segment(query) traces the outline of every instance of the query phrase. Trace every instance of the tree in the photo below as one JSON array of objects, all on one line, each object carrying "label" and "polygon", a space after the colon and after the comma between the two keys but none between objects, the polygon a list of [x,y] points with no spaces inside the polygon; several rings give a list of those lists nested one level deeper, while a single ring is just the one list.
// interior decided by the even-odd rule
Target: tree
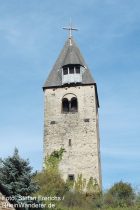
[{"label": "tree", "polygon": [[133,204],[134,196],[134,191],[131,185],[132,184],[122,182],[122,181],[119,182],[114,184],[108,191],[105,196],[105,203],[110,204],[110,206],[116,207],[117,206],[123,207],[132,205]]},{"label": "tree", "polygon": [[26,196],[30,195],[37,190],[37,186],[35,182],[32,179],[34,175],[32,172],[32,168],[29,164],[29,160],[25,160],[20,157],[17,148],[15,148],[13,156],[9,157],[5,159],[4,160],[0,159],[0,181],[3,185],[8,190],[11,195],[16,196]]}]

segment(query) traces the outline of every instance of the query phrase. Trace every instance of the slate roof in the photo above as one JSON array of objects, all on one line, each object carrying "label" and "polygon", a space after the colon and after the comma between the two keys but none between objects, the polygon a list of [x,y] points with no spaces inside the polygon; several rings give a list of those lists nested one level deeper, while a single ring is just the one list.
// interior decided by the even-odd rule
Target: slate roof
[{"label": "slate roof", "polygon": [[95,83],[94,79],[93,79],[89,69],[86,64],[83,57],[73,38],[73,37],[69,38],[68,38],[61,52],[52,69],[43,87],[43,89],[51,87],[58,87],[62,86],[62,66],[70,64],[79,64],[83,66],[84,67],[86,67],[82,77],[82,83],[83,85],[88,84],[95,84]]}]

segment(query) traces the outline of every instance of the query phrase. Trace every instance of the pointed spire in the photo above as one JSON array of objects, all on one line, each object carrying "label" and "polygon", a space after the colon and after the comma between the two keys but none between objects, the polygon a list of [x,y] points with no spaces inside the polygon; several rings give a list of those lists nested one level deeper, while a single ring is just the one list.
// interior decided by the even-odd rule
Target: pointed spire
[{"label": "pointed spire", "polygon": [[61,52],[48,77],[48,78],[45,83],[43,89],[51,87],[58,87],[62,86],[62,67],[66,65],[75,64],[77,64],[83,67],[84,67],[84,71],[82,75],[82,81],[81,85],[90,84],[95,84],[95,82],[91,75],[90,71],[85,62],[83,57],[73,38],[74,37],[71,37],[71,41],[72,45],[69,44],[69,37],[67,40]]}]

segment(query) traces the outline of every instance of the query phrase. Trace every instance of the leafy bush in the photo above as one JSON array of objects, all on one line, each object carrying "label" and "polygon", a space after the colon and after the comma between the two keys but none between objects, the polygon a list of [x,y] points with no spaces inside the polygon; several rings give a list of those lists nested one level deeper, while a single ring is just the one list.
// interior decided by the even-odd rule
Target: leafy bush
[{"label": "leafy bush", "polygon": [[83,198],[84,198],[82,194],[78,192],[67,192],[65,195],[65,197],[64,202],[63,202],[65,206],[70,207],[81,207],[83,204]]},{"label": "leafy bush", "polygon": [[35,182],[36,180],[39,186],[39,189],[35,195],[48,196],[63,196],[66,191],[68,191],[68,187],[66,183],[63,180],[60,175],[60,174],[49,171],[45,170],[41,172],[36,175],[35,180]]},{"label": "leafy bush", "polygon": [[74,191],[76,192],[68,192],[65,194],[65,198],[63,202],[63,207],[67,207],[69,210],[74,209],[78,209],[91,210],[101,207],[101,206],[97,200],[92,198],[92,197],[87,196],[86,193],[82,193],[78,192]]},{"label": "leafy bush", "polygon": [[35,195],[48,196],[63,196],[66,191],[68,191],[69,187],[67,183],[65,183],[63,179],[62,179],[58,169],[58,165],[61,160],[64,150],[63,148],[59,149],[61,150],[55,151],[46,159],[46,162],[44,170],[41,172],[37,173],[34,179],[38,184],[39,185],[39,189]]},{"label": "leafy bush", "polygon": [[136,196],[135,200],[135,204],[140,210],[140,194],[139,192]]},{"label": "leafy bush", "polygon": [[134,191],[130,184],[129,183],[125,183],[121,181],[120,182],[113,185],[104,196],[104,201],[105,205],[113,207],[123,207],[132,206],[134,202],[133,203],[134,199]]}]

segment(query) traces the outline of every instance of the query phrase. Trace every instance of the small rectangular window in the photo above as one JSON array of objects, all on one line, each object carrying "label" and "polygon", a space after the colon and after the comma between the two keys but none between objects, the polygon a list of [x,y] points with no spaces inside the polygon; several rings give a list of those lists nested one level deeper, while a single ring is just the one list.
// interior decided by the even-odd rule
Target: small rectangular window
[{"label": "small rectangular window", "polygon": [[80,66],[77,66],[76,69],[76,74],[80,74]]},{"label": "small rectangular window", "polygon": [[84,119],[84,122],[89,122],[89,119]]},{"label": "small rectangular window", "polygon": [[51,121],[50,124],[56,124],[56,122],[55,121]]},{"label": "small rectangular window", "polygon": [[69,174],[68,177],[69,182],[70,181],[74,181],[74,179],[75,179],[73,174]]},{"label": "small rectangular window", "polygon": [[65,67],[63,69],[63,74],[66,75],[68,74],[68,69],[69,68]]},{"label": "small rectangular window", "polygon": [[69,146],[72,146],[71,141],[71,139],[69,139]]},{"label": "small rectangular window", "polygon": [[70,74],[74,74],[74,67],[69,67],[69,72]]}]

